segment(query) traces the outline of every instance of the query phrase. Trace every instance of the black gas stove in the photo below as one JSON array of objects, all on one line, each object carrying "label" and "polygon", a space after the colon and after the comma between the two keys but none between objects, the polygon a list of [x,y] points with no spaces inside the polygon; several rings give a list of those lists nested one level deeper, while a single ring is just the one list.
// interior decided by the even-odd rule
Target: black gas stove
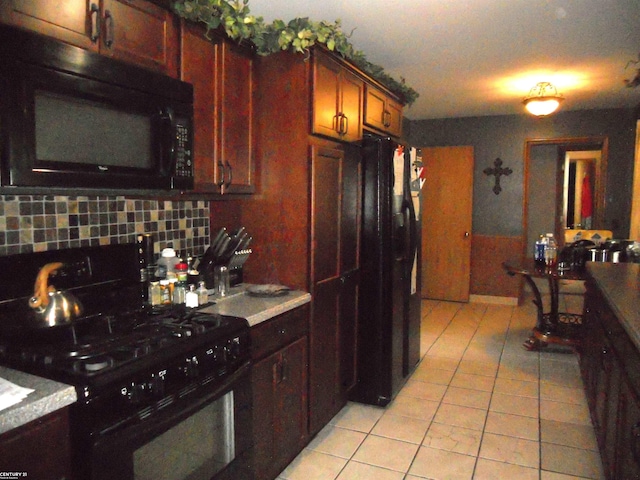
[{"label": "black gas stove", "polygon": [[[71,429],[78,478],[139,478],[134,475],[145,463],[135,458],[139,448],[155,448],[153,439],[184,430],[183,421],[201,410],[216,412],[208,415],[233,419],[230,429],[235,430],[240,421],[249,424],[250,389],[248,380],[250,349],[249,325],[245,319],[208,313],[202,308],[191,309],[181,305],[150,306],[146,300],[147,285],[140,278],[137,244],[125,244],[0,257],[0,364],[19,370],[75,386],[78,398],[71,410]],[[83,315],[61,325],[50,326],[42,322],[29,304],[38,272],[51,261],[63,264],[49,280],[56,288],[71,291],[84,307]],[[215,471],[226,469],[246,448],[238,435],[199,431],[205,443],[218,437],[234,443],[225,447],[229,452]],[[212,465],[221,462],[210,457],[201,467],[203,478],[212,478]],[[183,478],[200,478],[189,473],[186,468]],[[174,439],[176,447],[183,442]]]},{"label": "black gas stove", "polygon": [[[0,287],[0,320],[0,361],[7,366],[75,385],[81,389],[101,387],[126,378],[155,364],[165,367],[178,362],[189,377],[193,375],[180,357],[207,344],[214,353],[216,369],[227,364],[248,359],[248,325],[244,319],[208,313],[180,305],[150,306],[146,300],[147,285],[140,281],[137,258],[138,252],[135,243],[29,254],[0,258],[0,267],[5,279],[13,279],[4,287]],[[86,310],[84,315],[62,325],[50,326],[42,323],[29,304],[35,279],[42,266],[56,261],[64,264],[49,281],[58,289],[72,290]]]}]

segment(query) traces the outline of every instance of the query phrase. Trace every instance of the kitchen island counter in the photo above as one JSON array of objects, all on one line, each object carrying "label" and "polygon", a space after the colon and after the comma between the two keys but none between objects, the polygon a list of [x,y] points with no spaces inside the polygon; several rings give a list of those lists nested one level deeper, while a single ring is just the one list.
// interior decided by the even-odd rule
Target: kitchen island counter
[{"label": "kitchen island counter", "polygon": [[605,298],[621,324],[637,348],[640,350],[640,264],[628,263],[587,262],[587,271]]},{"label": "kitchen island counter", "polygon": [[21,426],[67,406],[77,401],[76,391],[74,387],[47,379],[21,372],[8,368],[0,366],[0,377],[19,386],[35,390],[19,403],[0,411],[0,434]]},{"label": "kitchen island counter", "polygon": [[271,297],[253,296],[246,292],[250,284],[242,284],[231,288],[229,295],[222,297],[215,295],[211,295],[210,300],[216,304],[201,310],[207,313],[214,313],[245,318],[252,327],[288,311],[303,305],[311,301],[311,295],[307,292],[296,290],[292,290],[284,295]]}]

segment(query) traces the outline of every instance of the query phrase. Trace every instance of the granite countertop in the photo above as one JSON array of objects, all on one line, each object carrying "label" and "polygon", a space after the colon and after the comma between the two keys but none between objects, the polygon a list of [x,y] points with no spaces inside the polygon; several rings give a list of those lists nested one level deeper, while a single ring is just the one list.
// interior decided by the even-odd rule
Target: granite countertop
[{"label": "granite countertop", "polygon": [[0,434],[8,431],[37,419],[71,404],[77,400],[76,391],[74,387],[64,384],[0,366],[0,377],[19,386],[36,390],[19,403],[8,408],[0,410]]},{"label": "granite countertop", "polygon": [[250,326],[254,326],[264,321],[310,302],[312,296],[307,292],[296,290],[289,291],[286,295],[271,297],[257,297],[250,295],[246,291],[250,284],[242,284],[231,288],[230,294],[222,298],[212,294],[209,299],[216,304],[206,308],[201,311],[205,312],[216,313],[224,315],[234,316],[246,318]]},{"label": "granite countertop", "polygon": [[587,262],[587,271],[603,294],[618,319],[638,349],[640,349],[640,264],[630,263]]}]

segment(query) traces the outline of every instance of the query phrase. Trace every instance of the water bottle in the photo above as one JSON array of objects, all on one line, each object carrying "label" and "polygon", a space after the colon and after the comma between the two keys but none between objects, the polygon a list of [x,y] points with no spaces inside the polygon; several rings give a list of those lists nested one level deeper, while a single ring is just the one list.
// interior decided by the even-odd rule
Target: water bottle
[{"label": "water bottle", "polygon": [[557,264],[557,243],[553,234],[554,233],[547,233],[546,236],[547,241],[545,247],[545,251],[544,255],[546,267],[551,268],[555,268]]},{"label": "water bottle", "polygon": [[541,234],[536,241],[534,247],[534,259],[536,266],[545,266],[545,255],[546,237]]}]

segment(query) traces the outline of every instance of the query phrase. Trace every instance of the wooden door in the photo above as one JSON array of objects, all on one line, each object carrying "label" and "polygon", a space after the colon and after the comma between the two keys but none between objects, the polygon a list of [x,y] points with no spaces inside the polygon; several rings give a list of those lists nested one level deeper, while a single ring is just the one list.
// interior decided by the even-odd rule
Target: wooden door
[{"label": "wooden door", "polygon": [[340,66],[335,62],[327,58],[325,55],[315,52],[313,74],[312,111],[312,133],[323,135],[335,138],[340,138],[337,128],[337,117],[339,106],[340,76]]},{"label": "wooden door", "polygon": [[92,27],[92,17],[97,23],[99,14],[97,10],[98,1],[92,2],[85,0],[67,0],[63,2],[47,0],[10,0],[0,2],[0,21],[37,32],[42,34],[82,48],[97,51],[98,47],[97,38],[93,42],[91,37],[92,33],[97,31],[97,27]]},{"label": "wooden door", "polygon": [[217,123],[215,118],[216,94],[216,81],[217,60],[220,54],[221,42],[213,43],[206,37],[204,28],[182,20],[181,39],[181,80],[192,84],[194,96],[194,142],[195,182],[197,191],[207,191],[218,192],[219,188],[215,181],[215,159],[216,129]]},{"label": "wooden door", "polygon": [[356,378],[358,295],[359,282],[360,202],[360,162],[342,149],[320,147],[313,145],[312,150],[312,211],[311,215],[312,225],[312,284],[313,306],[310,341],[310,420],[310,434],[315,434],[346,404],[348,392],[354,387]]},{"label": "wooden door", "polygon": [[172,13],[152,3],[142,0],[102,0],[103,8],[102,15],[100,53],[112,57],[158,71],[177,78],[177,71],[179,50],[178,35],[178,21]]},{"label": "wooden door", "polygon": [[[253,148],[253,121],[254,107],[253,103],[254,83],[253,57],[251,53],[232,43],[225,41],[221,48],[221,57],[218,65],[219,73],[218,86],[219,98],[219,108],[216,109],[219,116],[219,144],[217,149],[216,174],[217,182],[224,182],[228,184],[222,193],[252,193],[254,189],[253,175],[254,171],[253,164],[254,153]],[[219,165],[225,165],[220,172]]]},{"label": "wooden door", "polygon": [[353,74],[342,68],[340,85],[341,91],[340,111],[344,118],[341,131],[341,139],[348,142],[355,142],[362,139],[362,116],[364,88],[364,82]]},{"label": "wooden door", "polygon": [[462,146],[458,147],[422,147],[425,181],[422,191],[422,297],[427,298],[463,302],[469,302],[473,183],[474,158],[473,147]]}]

